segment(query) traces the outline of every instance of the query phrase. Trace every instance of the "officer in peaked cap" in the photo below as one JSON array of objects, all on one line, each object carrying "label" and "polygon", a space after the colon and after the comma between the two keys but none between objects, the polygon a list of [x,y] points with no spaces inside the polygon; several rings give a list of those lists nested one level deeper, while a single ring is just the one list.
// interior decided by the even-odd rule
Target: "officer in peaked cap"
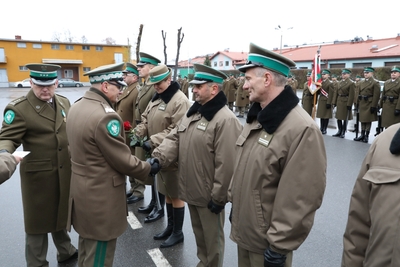
[{"label": "officer in peaked cap", "polygon": [[[298,104],[298,99],[286,82],[291,68],[296,65],[293,61],[281,55],[255,45],[251,43],[247,64],[238,69],[245,73],[246,80],[243,89],[250,91],[250,99],[253,103],[249,111],[243,131],[235,143],[237,150],[232,179],[229,189],[228,200],[232,201],[231,220],[231,239],[238,245],[238,266],[283,266],[288,267],[292,266],[292,254],[305,240],[311,230],[316,210],[320,207],[325,189],[326,177],[326,156],[323,137],[315,122]],[[260,225],[267,226],[260,232]],[[303,159],[307,154],[307,160]],[[311,194],[309,188],[313,188]],[[262,210],[263,216],[259,216]],[[310,222],[304,225],[304,221]]]},{"label": "officer in peaked cap", "polygon": [[320,90],[320,94],[318,98],[318,101],[316,117],[321,119],[320,120],[320,129],[322,134],[326,134],[327,132],[327,128],[329,123],[329,119],[332,118],[332,109],[331,105],[334,93],[334,87],[332,82],[329,78],[331,73],[329,70],[325,69],[321,72],[322,77],[322,81]]},{"label": "officer in peaked cap", "polygon": [[[125,69],[122,72],[124,81],[127,85],[118,99],[115,109],[120,116],[124,123],[129,122],[132,129],[136,127],[135,106],[137,98],[139,92],[138,88],[140,87],[139,82],[139,73],[136,65],[135,65],[127,61]],[[129,177],[130,188],[127,192],[127,204],[135,203],[139,201],[143,200],[144,196],[145,185],[138,180],[134,179],[134,177]],[[125,129],[126,143],[129,147],[131,142],[130,134],[129,130]],[[131,153],[135,156],[135,148],[131,146]]]},{"label": "officer in peaked cap", "polygon": [[7,105],[4,111],[4,119],[0,135],[0,150],[5,150],[12,154],[22,143],[24,150],[31,151],[21,163],[20,169],[22,198],[25,230],[26,234],[25,251],[27,266],[48,266],[48,261],[46,260],[48,244],[48,233],[50,233],[57,249],[57,261],[62,262],[69,261],[77,258],[78,254],[76,248],[71,244],[71,240],[66,230],[67,225],[68,205],[70,189],[71,167],[65,122],[70,108],[70,103],[67,98],[55,93],[57,85],[57,71],[61,67],[57,65],[35,63],[25,65],[30,70],[31,84],[31,89],[26,95],[16,99]]},{"label": "officer in peaked cap", "polygon": [[219,71],[205,65],[194,63],[194,67],[195,71],[194,78],[188,83],[193,84],[203,84],[209,82],[214,82],[222,85],[223,81],[227,78],[227,75]]},{"label": "officer in peaked cap", "polygon": [[71,224],[79,235],[79,266],[98,266],[99,262],[103,262],[102,266],[112,266],[117,239],[127,228],[126,213],[126,176],[131,176],[144,181],[149,175],[152,167],[149,163],[141,161],[131,153],[130,147],[126,143],[125,133],[122,119],[112,108],[126,83],[122,81],[123,62],[99,67],[87,73],[92,84],[90,89],[71,108],[66,126],[69,146],[71,155],[72,168],[70,202],[70,212],[68,220],[69,228]]},{"label": "officer in peaked cap", "polygon": [[162,62],[157,58],[149,54],[142,52],[140,52],[139,54],[140,56],[140,60],[138,64],[137,62],[137,66],[140,67],[145,66],[143,65],[150,64],[156,66],[160,63]]},{"label": "officer in peaked cap", "polygon": [[314,102],[314,98],[312,93],[311,95],[310,87],[309,89],[308,83],[311,78],[311,73],[310,71],[306,73],[307,80],[304,84],[303,88],[303,92],[301,102],[303,108],[311,117],[313,108]]},{"label": "officer in peaked cap", "polygon": [[387,128],[392,125],[400,122],[400,103],[399,99],[400,93],[400,67],[394,65],[391,70],[391,78],[385,81],[383,88],[382,95],[380,102],[380,107],[382,107],[381,122],[381,127]]}]

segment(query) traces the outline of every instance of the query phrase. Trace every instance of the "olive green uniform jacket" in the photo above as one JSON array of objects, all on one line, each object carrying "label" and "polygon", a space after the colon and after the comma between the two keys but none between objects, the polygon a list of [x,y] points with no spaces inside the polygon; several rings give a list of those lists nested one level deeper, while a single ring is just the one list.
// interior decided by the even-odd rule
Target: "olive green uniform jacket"
[{"label": "olive green uniform jacket", "polygon": [[0,153],[0,184],[1,184],[10,178],[14,172],[16,168],[17,164],[17,162],[13,155],[12,155],[8,153]]},{"label": "olive green uniform jacket", "polygon": [[[134,116],[137,121],[138,125],[141,121],[141,117],[147,106],[156,92],[154,86],[155,85],[148,85],[145,83],[140,89],[136,100]],[[139,159],[144,160],[146,159],[145,155],[145,151],[140,147],[135,147],[135,154]]]},{"label": "olive green uniform jacket", "polygon": [[309,89],[308,84],[306,81],[304,84],[303,90],[302,101],[301,101],[303,109],[311,116],[314,103],[314,95],[312,95]]},{"label": "olive green uniform jacket", "polygon": [[[363,123],[368,122],[377,121],[377,109],[380,96],[380,86],[378,81],[371,77],[371,78],[365,80],[359,83],[359,95],[355,97],[357,100],[359,111],[359,121]],[[370,108],[375,106],[376,110],[374,113],[371,113]]]},{"label": "olive green uniform jacket", "polygon": [[[129,121],[132,127],[132,128],[136,127],[135,108],[136,100],[139,92],[137,87],[140,85],[136,82],[135,82],[124,89],[123,93],[118,97],[118,100],[115,106],[116,108],[115,109],[118,114],[121,118],[123,122],[128,121]],[[129,138],[130,133],[129,131],[125,131],[126,140],[126,144],[130,147],[130,136]],[[131,149],[132,154],[134,154],[135,150],[132,146]]]},{"label": "olive green uniform jacket", "polygon": [[227,91],[226,95],[227,97],[228,103],[232,103],[235,102],[235,95],[237,88],[237,83],[235,78],[232,78],[228,81],[226,89]]},{"label": "olive green uniform jacket", "polygon": [[348,219],[346,228],[344,233],[343,244],[342,267],[395,267],[400,266],[399,225],[400,203],[400,174],[399,154],[392,154],[389,149],[394,135],[397,136],[397,144],[400,144],[400,135],[395,133],[400,129],[400,124],[394,124],[378,136],[371,145],[367,154],[363,162],[351,195]]},{"label": "olive green uniform jacket", "polygon": [[226,105],[226,98],[222,91],[217,96],[202,106],[195,102],[188,112],[164,140],[161,145],[154,150],[152,155],[160,160],[162,167],[167,167],[175,162],[179,159],[179,198],[191,205],[206,207],[210,200],[219,205],[224,205],[227,201],[227,190],[233,174],[233,165],[231,164],[234,160],[235,154],[235,143],[242,129],[242,125],[239,121]]},{"label": "olive green uniform jacket", "polygon": [[327,79],[323,81],[321,85],[321,90],[320,88],[319,93],[317,111],[316,117],[326,119],[332,118],[332,110],[333,108],[332,105],[330,109],[326,108],[326,105],[329,104],[331,105],[334,94],[334,89],[332,81],[328,79]]},{"label": "olive green uniform jacket", "polygon": [[68,145],[65,120],[70,107],[69,99],[56,94],[53,99],[55,106],[55,110],[46,102],[38,99],[31,89],[26,95],[11,102],[6,106],[4,113],[5,118],[14,112],[15,116],[11,123],[3,122],[0,137],[0,149],[5,149],[12,153],[22,144],[24,151],[31,151],[20,164],[21,185],[25,230],[27,234],[41,234],[59,231],[66,228],[68,209],[68,200],[70,188],[71,170],[70,156],[68,150]]},{"label": "olive green uniform jacket", "polygon": [[393,81],[390,79],[385,82],[382,94],[380,101],[380,107],[382,107],[382,127],[388,127],[396,123],[400,123],[400,116],[394,116],[395,109],[400,110],[400,103],[399,99],[400,95],[400,78]]},{"label": "olive green uniform jacket", "polygon": [[352,120],[353,116],[352,111],[348,111],[347,107],[350,106],[352,109],[354,99],[355,89],[355,83],[350,78],[342,80],[337,84],[337,89],[332,103],[337,106],[336,115],[336,119],[339,120],[346,120],[346,116],[348,120]]},{"label": "olive green uniform jacket", "polygon": [[71,188],[69,204],[68,231],[72,225],[82,238],[104,241],[115,239],[125,231],[127,226],[127,209],[125,183],[126,179],[125,175],[144,181],[150,174],[150,164],[140,160],[131,154],[129,147],[125,143],[125,135],[121,118],[113,109],[106,96],[96,89],[92,88],[71,107],[69,116],[67,120],[67,133],[71,153],[72,169]]},{"label": "olive green uniform jacket", "polygon": [[244,107],[248,104],[249,100],[249,97],[248,90],[243,90],[243,86],[245,82],[245,80],[244,79],[240,79],[238,83],[236,95],[236,101],[235,103],[237,107]]},{"label": "olive green uniform jacket", "polygon": [[262,110],[259,103],[254,103],[249,111],[243,131],[236,142],[237,151],[234,163],[235,169],[229,189],[229,199],[232,203],[232,221],[230,238],[240,247],[246,250],[261,254],[270,246],[276,252],[285,254],[297,249],[304,242],[312,227],[316,210],[320,207],[325,190],[327,161],[323,137],[317,125],[312,119],[298,104],[298,98],[294,96],[291,88],[287,85],[283,92]]}]

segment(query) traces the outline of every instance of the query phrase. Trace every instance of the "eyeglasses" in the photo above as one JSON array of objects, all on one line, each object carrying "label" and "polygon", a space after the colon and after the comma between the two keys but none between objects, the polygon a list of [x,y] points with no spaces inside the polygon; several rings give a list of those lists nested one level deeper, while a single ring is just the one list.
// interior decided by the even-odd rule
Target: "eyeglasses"
[{"label": "eyeglasses", "polygon": [[107,83],[111,84],[117,87],[119,91],[122,91],[123,90],[123,86],[119,84],[110,82],[109,80]]}]

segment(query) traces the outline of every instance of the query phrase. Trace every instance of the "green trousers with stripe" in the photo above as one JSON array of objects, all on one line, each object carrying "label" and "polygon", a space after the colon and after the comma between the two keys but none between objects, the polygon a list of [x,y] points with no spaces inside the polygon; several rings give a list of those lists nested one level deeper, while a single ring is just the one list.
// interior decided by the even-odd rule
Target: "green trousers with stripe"
[{"label": "green trousers with stripe", "polygon": [[78,267],[112,267],[114,258],[114,255],[116,247],[116,243],[117,239],[115,239],[108,241],[99,241],[90,239],[86,239],[79,236],[79,244],[78,249],[79,253],[78,260]]}]

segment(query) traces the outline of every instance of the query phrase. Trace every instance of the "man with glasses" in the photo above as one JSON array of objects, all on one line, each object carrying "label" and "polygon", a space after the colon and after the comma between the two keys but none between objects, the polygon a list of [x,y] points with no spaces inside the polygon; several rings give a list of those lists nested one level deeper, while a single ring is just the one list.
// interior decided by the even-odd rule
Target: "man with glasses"
[{"label": "man with glasses", "polygon": [[127,229],[127,213],[125,183],[127,175],[143,180],[151,173],[151,164],[143,162],[131,154],[130,148],[125,144],[125,134],[122,120],[112,107],[117,101],[122,89],[126,84],[122,80],[122,71],[123,63],[102,66],[84,74],[89,76],[91,87],[71,108],[67,120],[66,127],[71,156],[72,168],[68,229],[70,230],[71,224],[79,235],[79,266],[94,266],[99,267],[112,266],[116,244],[116,239]]},{"label": "man with glasses", "polygon": [[359,120],[361,123],[361,135],[357,138],[352,139],[355,141],[361,141],[365,143],[368,143],[371,124],[373,121],[377,121],[377,108],[380,96],[380,85],[378,81],[373,76],[374,68],[370,67],[366,67],[364,70],[364,81],[359,82],[359,86],[358,95],[355,96],[359,109]]},{"label": "man with glasses", "polygon": [[71,168],[66,130],[66,120],[70,107],[69,99],[55,93],[58,84],[57,75],[60,66],[48,64],[27,64],[26,66],[30,71],[31,89],[26,95],[14,100],[7,105],[4,111],[4,118],[0,135],[0,149],[12,153],[22,144],[25,151],[31,151],[21,163],[20,169],[22,197],[26,237],[25,250],[25,256],[28,267],[45,266],[49,264],[46,259],[48,247],[48,233],[51,233],[55,245],[57,249],[57,262],[71,262],[77,258],[78,254],[76,249],[72,244],[66,229],[68,212],[68,199],[70,190]]},{"label": "man with glasses", "polygon": [[[139,85],[138,81],[139,77],[139,73],[136,65],[128,62],[124,71],[122,71],[122,76],[124,81],[127,85],[118,99],[116,105],[115,109],[120,116],[123,121],[124,122],[128,121],[132,127],[132,128],[136,128],[136,123],[135,110],[136,100],[139,92],[138,89]],[[134,177],[129,177],[130,187],[126,194],[127,196],[127,203],[130,204],[143,200],[144,196],[145,185],[142,183],[134,179]],[[126,139],[126,143],[129,147],[131,140],[129,136],[129,132],[125,131]],[[135,148],[131,146],[131,153],[135,156]]]}]

